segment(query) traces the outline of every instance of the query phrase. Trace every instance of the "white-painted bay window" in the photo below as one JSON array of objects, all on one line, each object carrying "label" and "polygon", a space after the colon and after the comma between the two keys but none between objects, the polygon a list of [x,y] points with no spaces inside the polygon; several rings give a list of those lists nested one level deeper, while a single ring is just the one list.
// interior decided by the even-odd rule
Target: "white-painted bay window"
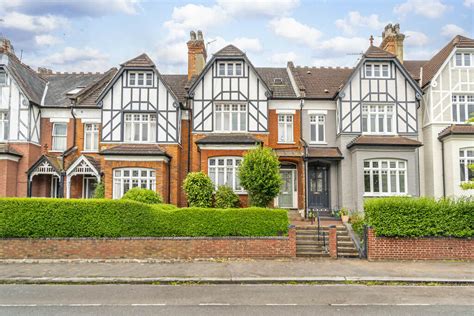
[{"label": "white-painted bay window", "polygon": [[222,132],[243,132],[247,131],[247,106],[244,104],[215,104],[215,131]]},{"label": "white-painted bay window", "polygon": [[279,114],[278,117],[278,143],[293,143],[294,139],[293,130],[294,132],[293,125],[294,127],[293,122],[294,117],[293,114]]},{"label": "white-painted bay window", "polygon": [[362,105],[362,132],[366,133],[377,134],[390,134],[395,133],[394,124],[394,105]]},{"label": "white-painted bay window", "polygon": [[94,152],[98,151],[99,147],[99,124],[85,124],[84,127],[84,151]]},{"label": "white-painted bay window", "polygon": [[144,143],[149,142],[156,142],[156,114],[148,114],[128,113],[124,115],[124,134],[125,142],[140,142]]},{"label": "white-painted bay window", "polygon": [[67,148],[67,123],[63,123],[55,122],[57,123],[53,123],[52,138],[52,150],[55,151],[65,151]]},{"label": "white-painted bay window", "polygon": [[122,197],[127,191],[134,187],[138,187],[151,190],[156,191],[156,174],[153,169],[139,168],[121,168],[119,169],[114,169],[113,174],[113,181],[114,185],[113,190],[113,198],[118,199]]},{"label": "white-painted bay window", "polygon": [[407,162],[403,160],[388,159],[388,160],[381,159],[364,160],[364,191],[366,196],[382,196],[403,195],[407,195]]},{"label": "white-painted bay window", "polygon": [[6,112],[0,112],[0,141],[3,141],[8,140],[8,113]]},{"label": "white-painted bay window", "polygon": [[474,116],[474,95],[452,95],[452,116],[453,122],[460,123],[464,123]]},{"label": "white-painted bay window", "polygon": [[238,175],[238,169],[242,161],[242,157],[216,157],[214,158],[210,158],[208,162],[208,174],[214,184],[217,190],[218,186],[225,185],[231,187],[234,191],[243,192]]},{"label": "white-painted bay window", "polygon": [[310,120],[310,139],[311,143],[324,143],[325,141],[325,115],[321,114],[316,115],[312,114],[309,116]]},{"label": "white-painted bay window", "polygon": [[474,164],[474,148],[462,148],[464,149],[460,149],[459,153],[460,173],[460,182],[474,181],[474,171],[469,168],[470,164]]}]

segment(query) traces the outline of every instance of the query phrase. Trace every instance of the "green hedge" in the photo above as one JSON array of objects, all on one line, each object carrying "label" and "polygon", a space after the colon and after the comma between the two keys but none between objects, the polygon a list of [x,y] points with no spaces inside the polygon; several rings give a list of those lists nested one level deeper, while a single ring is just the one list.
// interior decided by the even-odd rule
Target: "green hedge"
[{"label": "green hedge", "polygon": [[156,237],[179,236],[276,236],[282,234],[287,234],[288,222],[286,211],[256,208],[238,209],[219,209],[185,208],[180,209],[169,205],[149,205],[133,201],[93,199],[89,200],[25,198],[1,198],[0,203],[0,238],[19,237],[24,238],[59,237]]},{"label": "green hedge", "polygon": [[474,237],[474,199],[462,199],[456,200],[446,199],[436,200],[428,198],[419,198],[391,197],[389,198],[367,199],[364,205],[366,222],[373,227],[378,236],[397,237],[427,237],[429,236]]}]

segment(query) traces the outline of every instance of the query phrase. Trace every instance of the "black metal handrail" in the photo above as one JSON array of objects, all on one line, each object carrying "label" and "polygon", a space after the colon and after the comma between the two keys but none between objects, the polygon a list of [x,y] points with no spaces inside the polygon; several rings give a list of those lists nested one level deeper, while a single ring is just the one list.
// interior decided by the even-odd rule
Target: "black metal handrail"
[{"label": "black metal handrail", "polygon": [[317,211],[317,220],[318,228],[317,226],[318,241],[320,241],[320,213],[318,209]]}]

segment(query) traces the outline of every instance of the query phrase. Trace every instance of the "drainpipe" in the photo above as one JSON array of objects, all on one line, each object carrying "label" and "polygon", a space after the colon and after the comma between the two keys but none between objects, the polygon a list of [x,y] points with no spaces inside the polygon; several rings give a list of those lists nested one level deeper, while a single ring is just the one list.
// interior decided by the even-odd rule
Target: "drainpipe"
[{"label": "drainpipe", "polygon": [[447,197],[446,196],[446,191],[445,174],[445,169],[444,152],[444,142],[442,140],[438,140],[441,142],[442,166],[442,175],[443,193],[443,198]]},{"label": "drainpipe", "polygon": [[71,114],[73,118],[73,142],[72,146],[65,150],[61,155],[61,159],[62,169],[60,177],[60,180],[59,197],[64,197],[64,181],[66,176],[65,167],[65,157],[67,157],[72,151],[76,146],[76,117],[74,113],[74,109],[75,108],[71,107]]},{"label": "drainpipe", "polygon": [[305,99],[301,98],[300,103],[300,141],[302,142],[303,146],[303,160],[304,176],[305,174],[304,181],[305,195],[304,202],[305,200],[304,209],[304,214],[305,218],[307,217],[308,203],[308,179],[307,152],[307,144],[303,137],[303,114],[304,100]]},{"label": "drainpipe", "polygon": [[170,155],[168,162],[168,166],[167,170],[168,176],[167,174],[168,180],[168,203],[171,204],[171,162],[172,158]]}]

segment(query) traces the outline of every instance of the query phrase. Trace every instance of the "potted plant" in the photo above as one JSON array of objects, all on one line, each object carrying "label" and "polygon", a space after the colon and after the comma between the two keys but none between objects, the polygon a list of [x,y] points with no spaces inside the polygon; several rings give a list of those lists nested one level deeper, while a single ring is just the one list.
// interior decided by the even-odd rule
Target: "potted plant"
[{"label": "potted plant", "polygon": [[349,213],[347,209],[343,208],[339,210],[339,214],[341,219],[344,223],[347,223],[349,219]]},{"label": "potted plant", "polygon": [[310,209],[308,213],[308,218],[310,219],[311,223],[311,225],[314,225],[315,217],[315,213],[313,209]]}]

